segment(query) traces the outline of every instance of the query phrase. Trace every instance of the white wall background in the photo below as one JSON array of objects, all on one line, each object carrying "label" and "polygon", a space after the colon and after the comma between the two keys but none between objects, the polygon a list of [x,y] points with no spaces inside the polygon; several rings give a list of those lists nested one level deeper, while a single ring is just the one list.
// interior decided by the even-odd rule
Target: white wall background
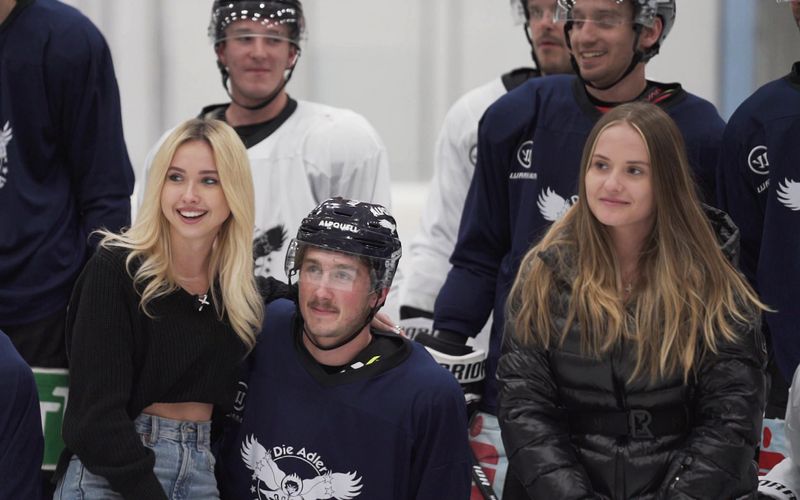
[{"label": "white wall background", "polygon": [[[404,241],[415,232],[419,212],[432,171],[431,159],[434,142],[446,110],[463,92],[515,67],[529,64],[528,47],[520,25],[514,25],[508,0],[304,0],[309,35],[297,70],[288,88],[291,96],[354,109],[369,118],[386,143],[392,168],[394,207]],[[206,33],[212,0],[67,0],[91,17],[106,36],[113,55],[121,93],[125,132],[131,160],[138,169],[151,145],[168,127],[198,113],[203,105],[228,100],[220,85],[212,48]],[[727,0],[677,0],[678,20],[660,55],[649,64],[648,77],[663,81],[680,81],[687,89],[720,105],[721,74],[720,21]],[[774,0],[746,0],[776,9]]]}]

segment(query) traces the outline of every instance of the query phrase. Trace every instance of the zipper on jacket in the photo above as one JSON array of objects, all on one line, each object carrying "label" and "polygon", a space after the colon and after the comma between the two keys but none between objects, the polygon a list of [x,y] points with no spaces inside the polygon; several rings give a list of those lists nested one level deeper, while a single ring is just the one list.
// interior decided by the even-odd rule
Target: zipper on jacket
[{"label": "zipper on jacket", "polygon": [[687,470],[693,461],[693,456],[687,455],[681,460],[681,464],[679,470],[675,474],[673,478],[670,482],[668,489],[673,491],[679,483],[681,476],[685,470]]}]

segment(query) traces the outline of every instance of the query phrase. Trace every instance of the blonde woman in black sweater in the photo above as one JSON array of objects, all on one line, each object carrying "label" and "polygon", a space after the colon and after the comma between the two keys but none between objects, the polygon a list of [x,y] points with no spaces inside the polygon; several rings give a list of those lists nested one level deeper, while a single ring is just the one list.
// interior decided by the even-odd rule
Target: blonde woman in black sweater
[{"label": "blonde woman in black sweater", "polygon": [[105,232],[99,250],[88,263],[73,291],[67,319],[67,338],[71,375],[70,395],[62,433],[67,447],[59,464],[56,498],[149,499],[218,497],[213,471],[214,460],[208,446],[212,411],[232,406],[239,364],[253,346],[262,321],[263,303],[253,276],[252,233],[254,222],[254,192],[245,148],[233,130],[220,121],[195,119],[178,126],[164,142],[153,161],[140,214],[134,225],[121,235]]}]

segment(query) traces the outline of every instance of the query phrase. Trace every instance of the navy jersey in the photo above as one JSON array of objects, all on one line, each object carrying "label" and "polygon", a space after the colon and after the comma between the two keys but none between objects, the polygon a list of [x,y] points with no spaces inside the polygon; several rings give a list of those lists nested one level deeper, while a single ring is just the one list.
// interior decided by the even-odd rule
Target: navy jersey
[{"label": "navy jersey", "polygon": [[87,240],[91,232],[102,227],[115,231],[130,224],[130,197],[133,186],[133,174],[123,137],[118,87],[108,46],[100,33],[89,20],[74,8],[53,0],[19,0],[11,14],[0,26],[0,215],[0,324],[11,326],[28,324],[52,314],[66,306],[73,283],[92,250]]},{"label": "navy jersey", "polygon": [[720,207],[727,211],[740,229],[742,237],[740,266],[765,303],[776,311],[765,315],[776,362],[786,380],[790,380],[800,360],[800,338],[798,328],[800,321],[800,211],[800,61],[787,76],[764,85],[738,107],[726,127],[720,156],[718,192]]},{"label": "navy jersey", "polygon": [[7,336],[0,330],[0,499],[39,499],[41,483],[39,471],[43,460],[44,446],[39,404],[34,376],[30,368],[20,356]]},{"label": "navy jersey", "polygon": [[[590,100],[583,85],[574,75],[558,75],[533,79],[503,96],[487,110],[479,126],[478,160],[462,216],[458,239],[451,261],[453,266],[436,301],[434,328],[472,336],[478,333],[492,311],[494,315],[482,409],[494,414],[496,403],[496,383],[494,375],[500,350],[506,298],[522,257],[546,231],[551,223],[561,217],[577,198],[577,185],[581,156],[587,136],[602,113]],[[656,103],[673,118],[682,132],[687,146],[688,157],[703,198],[714,205],[715,173],[724,123],[712,104],[685,91],[677,84],[651,84],[661,97],[641,96]]]},{"label": "navy jersey", "polygon": [[422,346],[391,334],[398,347],[388,356],[358,369],[332,375],[326,373],[302,346],[301,333],[295,318],[296,305],[286,300],[276,300],[267,307],[265,327],[251,356],[247,386],[243,409],[239,414],[241,424],[231,426],[226,432],[218,466],[219,487],[224,499],[320,498],[464,500],[469,497],[470,473],[466,412],[463,394],[454,378],[434,361]]}]

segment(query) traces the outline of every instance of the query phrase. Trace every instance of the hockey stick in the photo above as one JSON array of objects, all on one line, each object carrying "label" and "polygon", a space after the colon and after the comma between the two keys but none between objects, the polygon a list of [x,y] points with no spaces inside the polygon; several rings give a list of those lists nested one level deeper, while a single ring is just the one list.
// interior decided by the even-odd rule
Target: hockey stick
[{"label": "hockey stick", "polygon": [[472,464],[471,471],[473,482],[485,500],[498,500],[498,498],[478,461],[474,451],[470,445],[470,453],[472,460]]}]

